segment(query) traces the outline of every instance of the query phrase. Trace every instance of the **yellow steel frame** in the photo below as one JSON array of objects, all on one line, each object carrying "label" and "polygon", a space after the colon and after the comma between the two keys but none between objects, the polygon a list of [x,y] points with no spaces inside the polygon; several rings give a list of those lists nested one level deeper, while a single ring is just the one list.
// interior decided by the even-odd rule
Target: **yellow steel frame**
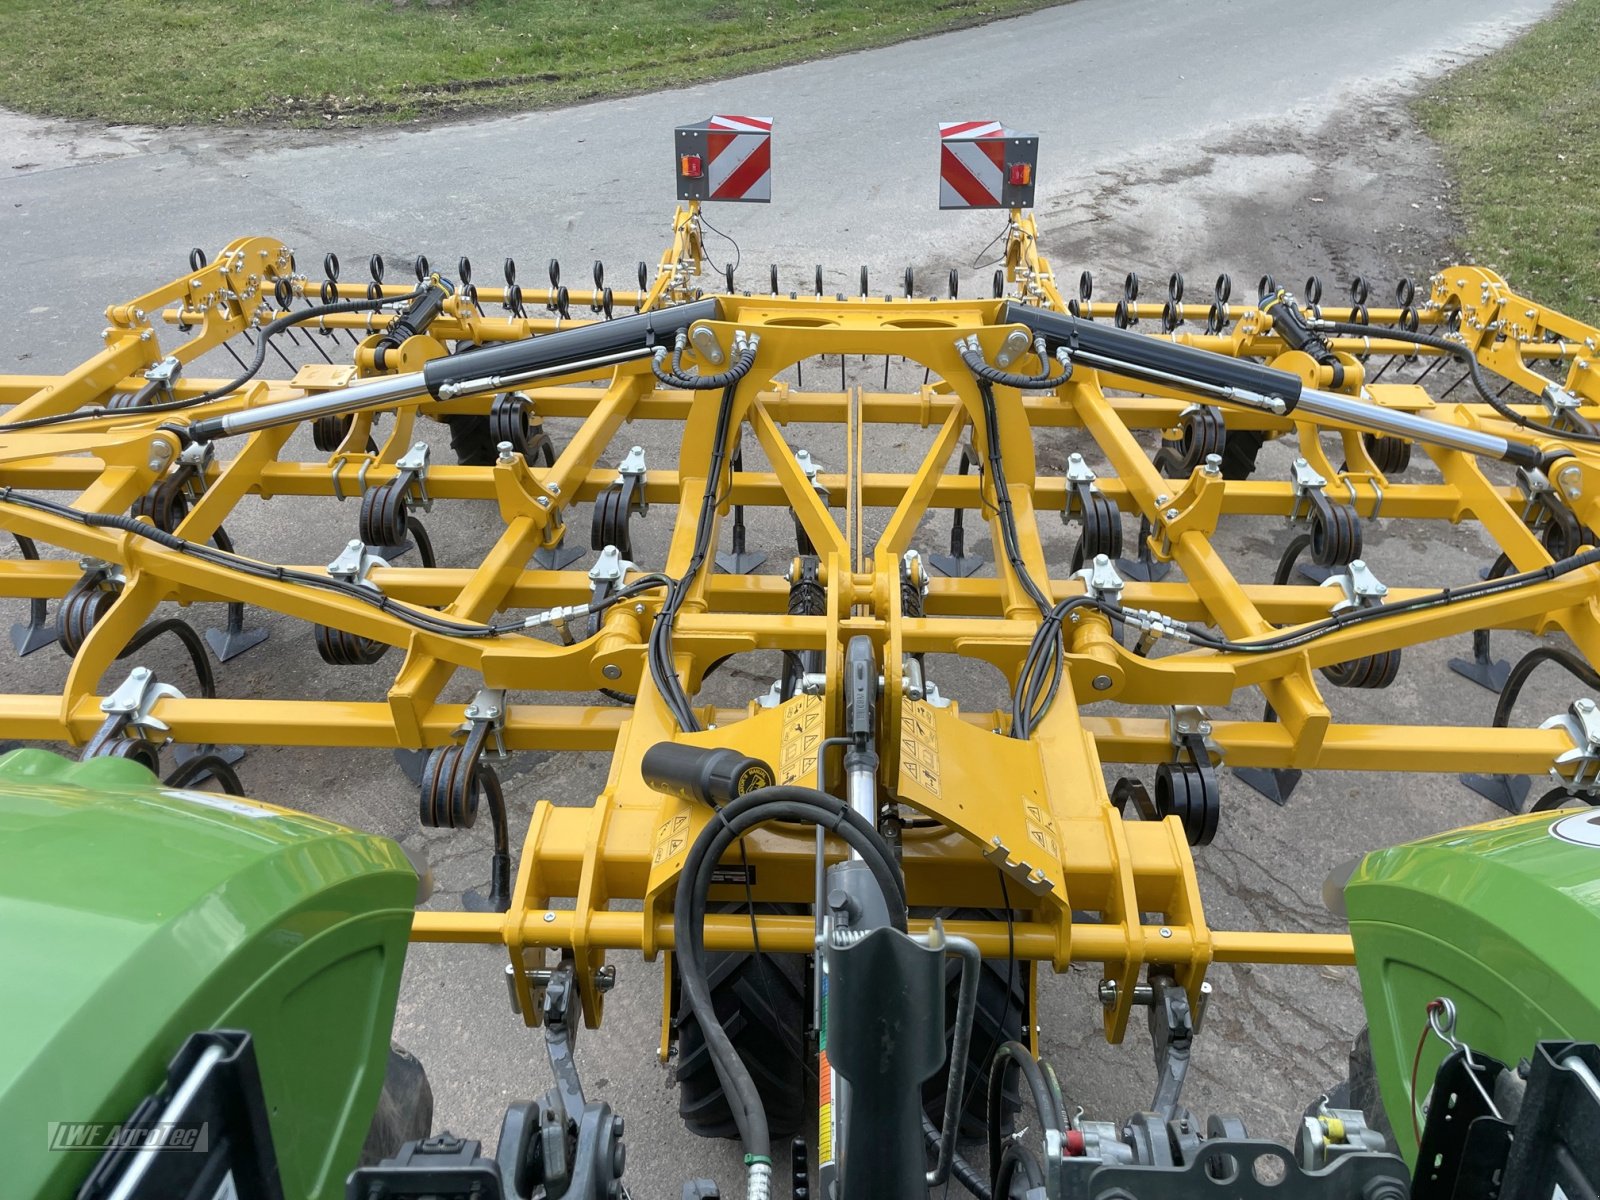
[{"label": "yellow steel frame", "polygon": [[[1098,962],[1121,987],[1105,1018],[1108,1038],[1121,1039],[1141,969],[1165,963],[1196,995],[1210,962],[1350,963],[1348,937],[1210,929],[1180,824],[1124,820],[1107,800],[1100,764],[1169,760],[1168,705],[1224,705],[1249,686],[1267,695],[1278,721],[1216,720],[1210,736],[1233,766],[1542,773],[1571,745],[1563,731],[1335,723],[1313,677],[1318,668],[1483,627],[1565,632],[1590,660],[1600,662],[1596,568],[1582,569],[1515,594],[1353,627],[1291,651],[1255,656],[1195,651],[1141,658],[1119,643],[1101,615],[1072,621],[1060,696],[1030,740],[998,736],[1006,714],[937,707],[905,695],[899,671],[886,669],[881,707],[883,795],[943,824],[904,838],[904,869],[912,905],[994,907],[997,865],[1023,918],[1014,924],[956,923],[987,952],[1047,963]],[[508,749],[611,749],[610,778],[591,808],[536,806],[507,914],[419,912],[415,940],[499,942],[526,968],[554,949],[576,958],[587,1020],[602,1016],[594,971],[611,951],[670,952],[676,875],[707,812],[644,786],[640,756],[661,739],[737,748],[775,764],[785,781],[816,778],[816,740],[840,727],[834,688],[768,708],[702,710],[705,732],[679,733],[644,667],[644,644],[659,598],[610,609],[598,636],[567,646],[518,635],[471,641],[423,631],[343,595],[228,571],[127,534],[15,505],[0,491],[0,529],[121,567],[127,583],[82,644],[60,695],[0,694],[0,727],[12,738],[85,742],[103,720],[95,684],[157,604],[238,600],[401,648],[405,659],[384,695],[361,701],[161,699],[156,712],[178,742],[428,748],[450,742],[463,714],[439,694],[458,670],[509,691],[635,690],[635,706],[512,703],[501,734]],[[820,556],[827,615],[789,616],[784,577],[700,575],[676,623],[676,663],[692,696],[706,667],[729,654],[760,649],[821,651],[831,681],[850,637],[870,637],[885,664],[935,650],[985,661],[1013,680],[1040,618],[1003,556],[990,577],[930,579],[922,617],[902,611],[901,562],[928,510],[979,512],[999,544],[991,479],[956,473],[952,461],[964,439],[987,451],[979,394],[952,343],[975,333],[992,361],[1004,338],[995,300],[725,294],[713,332],[726,348],[736,328],[762,335],[755,367],[736,390],[732,439],[751,431],[771,466],[730,475],[716,520],[733,505],[792,509]],[[1153,552],[1178,564],[1181,581],[1127,585],[1122,601],[1242,638],[1327,615],[1329,589],[1238,581],[1211,542],[1219,521],[1238,515],[1290,515],[1296,501],[1289,481],[1162,478],[1134,434],[1173,428],[1191,398],[1081,368],[1053,394],[997,389],[1000,440],[1026,568],[1058,600],[1084,586],[1044,553],[1036,520],[1069,507],[1066,483],[1036,471],[1035,431],[1078,429],[1114,468],[1099,490],[1153,526]],[[553,465],[435,466],[427,482],[434,501],[493,500],[504,527],[475,569],[378,567],[369,578],[392,600],[467,621],[587,599],[586,573],[529,568],[532,552],[561,538],[566,516],[616,479],[596,461],[624,421],[666,421],[683,430],[676,468],[648,472],[645,499],[678,510],[665,572],[686,571],[709,463],[717,395],[660,389],[644,363],[559,379],[530,391],[542,415],[584,419]],[[5,422],[73,412],[140,385],[139,373],[162,358],[160,323],[189,331],[172,353],[189,362],[277,313],[275,285],[309,295],[286,246],[256,237],[233,242],[212,264],[108,312],[104,351],[66,375],[0,377]],[[1518,490],[1463,453],[1429,448],[1442,483],[1387,480],[1354,429],[1239,410],[1228,424],[1298,438],[1299,452],[1363,515],[1481,524],[1519,571],[1550,563]],[[32,430],[0,430],[0,488],[65,494],[84,512],[120,513],[164,475],[180,447],[158,417],[129,409]],[[1463,266],[1439,273],[1417,312],[1426,327],[1455,313],[1484,367],[1538,393],[1553,366],[1588,418],[1600,418],[1595,330],[1514,294],[1491,272]],[[179,535],[203,542],[244,496],[342,496],[392,480],[417,416],[486,411],[488,396],[398,403],[387,437],[370,453],[371,414],[358,415],[340,449],[316,462],[284,458],[288,428],[249,434],[234,457],[214,463]],[[385,362],[409,371],[454,341],[503,342],[568,326],[553,288],[524,294],[525,315],[488,315],[507,302],[506,288],[453,298],[434,326]],[[1348,393],[1441,422],[1527,438],[1485,404],[1442,402],[1414,384],[1363,384],[1365,355],[1416,352],[1382,333],[1400,312],[1374,308],[1371,338],[1334,340]],[[898,355],[926,367],[929,383],[907,392],[804,391],[774,377],[816,355]],[[249,408],[376,374],[369,343],[382,329],[364,314],[340,314],[322,325],[367,335],[348,366],[308,365],[286,380],[254,382],[179,419]],[[811,835],[771,828],[748,838],[757,901],[809,902],[815,861]],[[1233,305],[1225,331],[1166,335],[1216,352],[1266,361],[1331,389],[1332,372],[1285,347],[1253,305]],[[656,308],[700,295],[700,220],[694,205],[682,209],[649,290],[616,294],[617,308]],[[1011,299],[1066,310],[1030,216],[1012,213],[1006,246]],[[790,453],[783,429],[795,422],[844,424],[851,448],[843,471],[820,475],[830,509]],[[863,459],[864,432],[893,424],[935,431],[926,458],[912,474],[872,471]],[[74,562],[0,561],[0,597],[58,599],[81,575]],[[1561,473],[1563,495],[1585,527],[1600,525],[1600,458],[1580,445]],[[756,917],[764,950],[809,950],[810,917]],[[710,916],[705,941],[712,950],[750,947],[747,917]],[[1136,717],[1086,715],[1084,696],[1156,710]],[[865,508],[893,511],[877,538],[862,536]],[[568,310],[593,318],[599,293],[572,292]],[[191,397],[220,381],[185,377],[175,394]],[[523,1013],[534,1016],[526,975],[516,972]],[[1150,322],[1160,306],[1133,305],[1132,315]]]}]

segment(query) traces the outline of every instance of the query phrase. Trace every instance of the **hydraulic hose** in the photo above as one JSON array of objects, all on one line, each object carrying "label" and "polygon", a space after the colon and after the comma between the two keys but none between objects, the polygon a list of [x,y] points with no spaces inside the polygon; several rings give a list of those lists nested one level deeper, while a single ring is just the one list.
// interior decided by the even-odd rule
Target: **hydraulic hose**
[{"label": "hydraulic hose", "polygon": [[700,1027],[746,1151],[750,1200],[766,1200],[770,1188],[771,1140],[765,1110],[753,1079],[715,1013],[704,957],[703,932],[706,904],[714,872],[724,853],[749,830],[773,820],[812,824],[840,836],[868,867],[886,902],[891,927],[905,933],[907,921],[904,882],[890,850],[877,830],[839,799],[813,789],[789,785],[753,790],[718,811],[691,846],[680,874],[674,907],[675,951],[685,999]]},{"label": "hydraulic hose", "polygon": [[957,341],[957,348],[964,363],[975,376],[990,383],[1013,387],[1023,390],[1052,390],[1070,379],[1072,372],[1071,362],[1064,347],[1057,350],[1057,357],[1062,369],[1052,377],[1050,370],[1050,359],[1043,336],[1034,338],[1034,352],[1041,362],[1042,370],[1037,376],[1027,376],[1002,370],[990,365],[983,357],[976,336],[972,335],[966,339]]},{"label": "hydraulic hose", "polygon": [[377,300],[355,299],[313,306],[282,316],[262,327],[257,338],[254,359],[242,374],[226,384],[193,397],[143,406],[133,410],[115,410],[98,408],[35,418],[19,422],[0,424],[0,432],[45,427],[96,417],[155,414],[184,410],[212,401],[235,391],[253,378],[264,364],[269,341],[278,333],[292,326],[340,313],[372,311],[391,305],[417,299],[423,293],[419,290],[402,296],[388,297]]},{"label": "hydraulic hose", "polygon": [[[1464,343],[1431,333],[1385,328],[1380,335],[1386,340],[1396,340],[1436,349],[1453,356],[1466,367],[1469,380],[1482,399],[1501,417],[1522,428],[1548,436],[1585,444],[1600,444],[1600,435],[1560,429],[1528,418],[1507,404],[1488,387],[1476,356]],[[1314,323],[1314,329],[1343,336],[1372,337],[1375,331],[1369,326],[1346,322],[1321,320]]]}]

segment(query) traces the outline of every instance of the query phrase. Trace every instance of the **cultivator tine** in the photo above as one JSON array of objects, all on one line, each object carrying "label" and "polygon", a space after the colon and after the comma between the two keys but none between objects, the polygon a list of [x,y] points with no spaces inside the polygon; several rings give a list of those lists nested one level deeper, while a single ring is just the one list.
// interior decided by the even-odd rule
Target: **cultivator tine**
[{"label": "cultivator tine", "polygon": [[1509,661],[1492,657],[1490,630],[1482,629],[1473,632],[1473,658],[1452,657],[1448,664],[1451,670],[1490,691],[1499,694],[1504,689],[1510,670]]},{"label": "cultivator tine", "polygon": [[[17,655],[23,657],[55,642],[57,638],[56,628],[49,622],[47,601],[37,597],[29,600],[29,617],[27,621],[13,624],[11,628],[11,640]],[[37,546],[33,539],[20,534],[12,534],[23,560],[40,561]]]}]

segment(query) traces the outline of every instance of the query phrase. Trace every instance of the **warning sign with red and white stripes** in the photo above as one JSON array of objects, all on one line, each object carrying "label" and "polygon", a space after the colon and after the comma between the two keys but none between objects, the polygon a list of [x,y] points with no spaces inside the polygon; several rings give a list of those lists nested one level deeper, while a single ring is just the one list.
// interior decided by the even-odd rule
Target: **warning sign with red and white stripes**
[{"label": "warning sign with red and white stripes", "polygon": [[1006,129],[996,120],[968,120],[940,123],[940,209],[961,209],[1027,207],[1032,206],[1038,138]]},{"label": "warning sign with red and white stripes", "polygon": [[679,198],[716,201],[771,202],[771,118],[736,115],[717,115],[695,125],[678,127],[677,140]]}]

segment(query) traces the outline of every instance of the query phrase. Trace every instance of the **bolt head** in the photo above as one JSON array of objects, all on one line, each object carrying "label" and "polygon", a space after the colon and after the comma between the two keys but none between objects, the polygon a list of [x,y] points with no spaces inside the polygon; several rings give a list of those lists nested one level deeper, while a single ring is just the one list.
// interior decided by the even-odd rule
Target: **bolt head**
[{"label": "bolt head", "polygon": [[620,678],[622,673],[619,665],[614,664],[606,664],[602,669],[602,673],[607,679],[616,680]]},{"label": "bolt head", "polygon": [[1166,494],[1161,494],[1155,497],[1157,505],[1164,505],[1169,501],[1170,497]]},{"label": "bolt head", "polygon": [[1170,939],[1172,936],[1171,928],[1163,927],[1160,930],[1160,936],[1165,939]]},{"label": "bolt head", "polygon": [[1113,681],[1111,677],[1102,673],[1092,678],[1092,686],[1095,690],[1102,691],[1108,690],[1113,686]]},{"label": "bolt head", "polygon": [[1576,701],[1576,707],[1581,711],[1588,712],[1595,710],[1595,704],[1593,700],[1586,698],[1582,698]]},{"label": "bolt head", "polygon": [[539,507],[548,509],[551,505],[550,497],[541,495],[537,499],[537,503]]},{"label": "bolt head", "polygon": [[546,911],[542,918],[545,923],[553,923],[556,918],[556,914],[552,911]]}]

